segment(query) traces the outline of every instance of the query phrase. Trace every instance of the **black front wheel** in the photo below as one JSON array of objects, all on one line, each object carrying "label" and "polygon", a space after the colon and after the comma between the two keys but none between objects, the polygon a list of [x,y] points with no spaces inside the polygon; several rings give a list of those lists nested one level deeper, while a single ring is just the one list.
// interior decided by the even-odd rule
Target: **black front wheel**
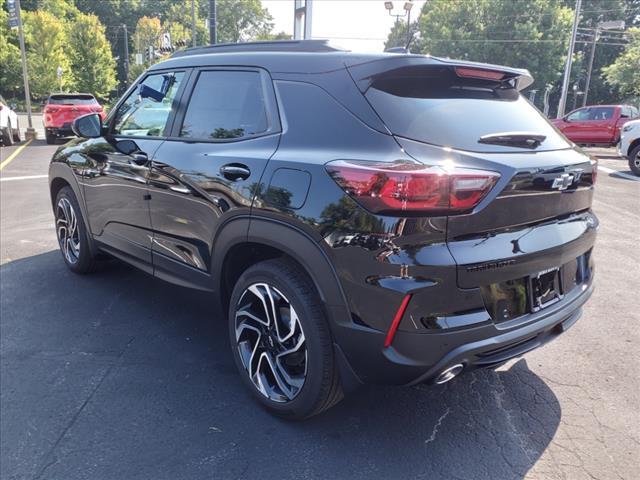
[{"label": "black front wheel", "polygon": [[57,194],[55,207],[55,218],[56,232],[60,249],[64,260],[70,270],[76,273],[87,273],[94,270],[95,266],[95,258],[91,250],[89,240],[80,208],[76,197],[71,187],[67,186],[61,189]]},{"label": "black front wheel", "polygon": [[292,419],[301,419],[315,415],[337,403],[343,396],[333,352],[333,344],[328,324],[317,293],[312,283],[300,268],[291,262],[276,259],[261,262],[247,269],[239,278],[232,293],[229,310],[229,322],[230,336],[234,358],[243,380],[258,401],[272,413]]},{"label": "black front wheel", "polygon": [[629,166],[631,170],[636,176],[640,176],[640,145],[637,145],[631,152],[629,156]]},{"label": "black front wheel", "polygon": [[10,146],[14,144],[14,139],[12,127],[10,121],[8,121],[8,124],[6,128],[2,129],[2,139],[5,146]]}]

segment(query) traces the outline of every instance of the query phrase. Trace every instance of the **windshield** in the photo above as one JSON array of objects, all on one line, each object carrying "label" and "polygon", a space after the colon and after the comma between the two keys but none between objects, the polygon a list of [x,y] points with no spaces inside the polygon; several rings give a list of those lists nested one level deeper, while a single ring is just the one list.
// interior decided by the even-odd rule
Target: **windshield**
[{"label": "windshield", "polygon": [[515,145],[498,145],[479,142],[481,137],[510,132],[525,132],[545,137],[535,151],[569,148],[568,144],[549,123],[546,118],[514,89],[495,84],[483,85],[477,81],[466,84],[458,79],[429,77],[386,76],[373,82],[366,92],[366,97],[393,134],[418,141],[465,150],[483,152],[523,151]]}]

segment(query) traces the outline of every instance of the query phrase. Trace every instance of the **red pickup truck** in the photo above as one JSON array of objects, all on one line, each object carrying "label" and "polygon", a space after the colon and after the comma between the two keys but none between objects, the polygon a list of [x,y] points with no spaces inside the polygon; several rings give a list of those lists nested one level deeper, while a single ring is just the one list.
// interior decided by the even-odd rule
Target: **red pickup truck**
[{"label": "red pickup truck", "polygon": [[619,141],[622,126],[627,122],[640,116],[638,108],[628,105],[600,105],[584,107],[573,111],[564,117],[550,120],[568,139],[577,144],[588,144],[613,146]]}]

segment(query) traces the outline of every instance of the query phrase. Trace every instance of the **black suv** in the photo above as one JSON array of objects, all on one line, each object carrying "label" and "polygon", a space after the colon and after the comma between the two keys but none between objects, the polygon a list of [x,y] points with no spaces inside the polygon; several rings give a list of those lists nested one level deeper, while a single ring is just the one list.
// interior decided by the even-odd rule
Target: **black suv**
[{"label": "black suv", "polygon": [[100,253],[107,253],[174,284],[215,292],[228,314],[229,334],[235,361],[245,384],[269,411],[291,418],[306,418],[332,406],[349,390],[366,381],[398,384],[443,383],[473,368],[494,367],[552,340],[575,322],[593,289],[592,253],[598,222],[591,210],[597,164],[568,141],[518,92],[533,82],[527,70],[408,54],[358,54],[336,49],[321,41],[289,41],[202,47],[186,50],[150,68],[127,92],[102,125],[95,113],[76,119],[74,129],[81,137],[58,149],[50,165],[50,189],[60,247],[69,269],[80,273],[90,271]]}]

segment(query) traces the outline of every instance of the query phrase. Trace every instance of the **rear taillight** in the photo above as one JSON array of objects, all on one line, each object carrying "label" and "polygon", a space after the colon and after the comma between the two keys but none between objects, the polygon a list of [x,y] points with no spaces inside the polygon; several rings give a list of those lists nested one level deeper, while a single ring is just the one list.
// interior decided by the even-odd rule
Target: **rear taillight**
[{"label": "rear taillight", "polygon": [[458,168],[446,168],[438,166],[427,166],[408,162],[382,163],[354,161],[334,161],[326,165],[327,171],[340,187],[366,209],[373,213],[392,215],[404,214],[437,215],[446,215],[462,213],[473,209],[493,187],[500,176],[497,172]]},{"label": "rear taillight", "polygon": [[45,113],[54,113],[58,111],[59,109],[56,107],[46,106],[44,112]]},{"label": "rear taillight", "polygon": [[90,110],[93,112],[98,113],[103,111],[103,108],[100,106],[96,107],[94,107]]}]

